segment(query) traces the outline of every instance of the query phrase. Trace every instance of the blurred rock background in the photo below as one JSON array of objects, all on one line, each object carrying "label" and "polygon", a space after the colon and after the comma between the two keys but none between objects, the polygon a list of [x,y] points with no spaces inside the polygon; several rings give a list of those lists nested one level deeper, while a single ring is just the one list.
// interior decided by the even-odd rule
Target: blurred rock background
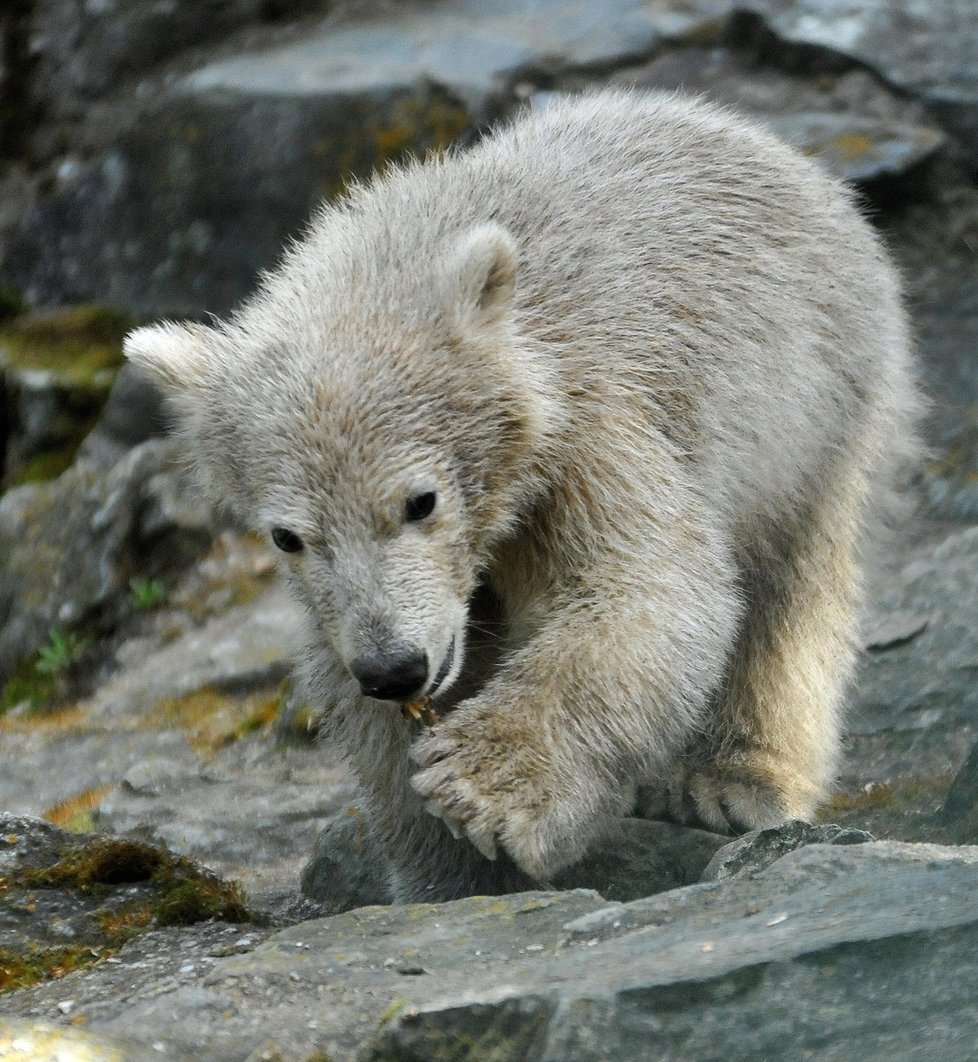
[{"label": "blurred rock background", "polygon": [[[967,936],[978,917],[973,855],[915,846],[978,842],[978,652],[978,15],[968,0],[138,0],[9,0],[0,10],[0,808],[14,815],[6,835],[21,879],[0,876],[0,971],[15,969],[8,949],[51,948],[51,918],[87,950],[105,948],[78,927],[90,914],[47,914],[44,932],[32,935],[26,878],[31,837],[51,861],[70,848],[70,832],[97,830],[169,848],[243,884],[253,918],[298,924],[289,939],[215,974],[227,947],[248,956],[270,930],[155,929],[122,949],[130,996],[105,961],[58,982],[51,963],[3,983],[0,1011],[67,1024],[83,1011],[120,1038],[126,1059],[163,1042],[170,1058],[314,1057],[426,1058],[469,1035],[476,1057],[645,1058],[642,1028],[683,1041],[662,1014],[711,1029],[730,1058],[729,999],[789,1015],[793,1039],[760,1032],[742,1051],[792,1059],[838,1033],[836,1058],[877,1057],[888,1015],[938,1004],[915,995],[926,978],[946,1009],[948,979],[967,980]],[[153,388],[121,365],[120,338],[134,321],[224,313],[245,295],[322,198],[402,157],[476,139],[494,122],[556,94],[611,83],[700,92],[756,116],[856,187],[903,269],[930,407],[925,428],[929,449],[903,484],[908,504],[891,536],[871,548],[862,665],[852,700],[844,774],[823,819],[844,831],[781,836],[768,883],[775,906],[808,875],[845,873],[924,891],[921,861],[949,880],[932,914],[910,918],[924,966],[907,965],[904,997],[896,925],[882,919],[856,952],[839,952],[835,967],[856,984],[874,955],[886,956],[889,984],[879,1030],[850,1008],[836,1029],[816,1034],[800,1001],[832,1002],[805,979],[859,933],[793,947],[780,938],[700,992],[672,997],[663,976],[624,963],[611,917],[593,923],[605,964],[586,1005],[562,987],[575,963],[530,973],[523,945],[507,944],[490,977],[452,965],[439,992],[474,976],[482,994],[472,1006],[419,988],[426,964],[376,950],[386,915],[355,922],[302,922],[387,898],[383,867],[364,830],[349,777],[329,749],[312,744],[307,708],[292,698],[288,679],[298,617],[276,581],[270,550],[201,504],[186,476]],[[681,900],[640,900],[670,888],[725,889],[732,912],[740,901],[731,882],[695,885],[724,838],[635,820],[557,884],[655,910],[693,950],[711,943]],[[376,970],[318,1026],[315,991],[290,1019],[286,991],[264,1010],[259,985],[299,984],[303,936],[336,932],[364,959],[323,958],[318,983]],[[944,1039],[921,1046],[911,1021],[902,1058],[973,1058],[974,1002],[954,996],[956,1017]],[[540,926],[546,955],[591,944],[590,929],[556,930],[601,904],[572,893],[531,901],[565,913]],[[709,970],[683,958],[674,982],[707,984]],[[728,853],[722,865],[764,877],[766,864]],[[819,847],[785,871],[776,859],[801,843]],[[861,830],[887,840],[831,855],[821,846],[867,841]],[[70,831],[55,845],[26,815]],[[784,998],[763,970],[787,962]],[[152,967],[162,1004],[131,971]],[[422,916],[435,949],[442,913]],[[505,999],[487,987],[493,979],[517,985]],[[791,956],[819,954],[807,975]],[[458,925],[488,912],[461,906]]]}]

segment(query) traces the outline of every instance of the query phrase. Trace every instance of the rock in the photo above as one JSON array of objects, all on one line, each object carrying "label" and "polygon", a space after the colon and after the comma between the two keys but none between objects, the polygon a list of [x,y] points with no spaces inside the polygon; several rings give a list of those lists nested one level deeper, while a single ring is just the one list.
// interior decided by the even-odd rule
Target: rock
[{"label": "rock", "polygon": [[959,843],[968,844],[978,842],[978,745],[976,745],[954,778],[940,812],[940,819],[951,837]]},{"label": "rock", "polygon": [[162,397],[153,383],[137,370],[125,363],[118,373],[95,428],[87,435],[80,448],[79,455],[93,460],[103,467],[109,467],[121,459],[128,450],[145,441],[165,434],[169,423],[169,418],[163,408]]},{"label": "rock", "polygon": [[760,15],[782,46],[796,46],[801,54],[811,55],[817,48],[853,58],[876,72],[895,88],[925,102],[950,130],[963,139],[973,153],[978,153],[978,23],[967,0],[930,0],[926,3],[892,3],[882,0],[856,4],[848,0],[744,0],[737,5],[739,11]]},{"label": "rock", "polygon": [[352,805],[343,809],[326,825],[317,838],[314,854],[302,871],[301,888],[303,895],[325,906],[329,913],[339,913],[363,906],[391,903],[392,895],[389,881],[390,868],[380,848],[371,835],[366,818],[357,806]]},{"label": "rock", "polygon": [[[67,982],[38,986],[0,999],[0,1013],[65,1023],[84,1015],[86,1030],[137,1051],[153,1043],[169,1058],[245,1059],[258,1045],[272,1057],[303,1058],[319,1051],[336,1060],[429,1059],[463,1057],[550,1060],[752,1057],[876,1060],[881,1042],[898,1058],[969,1059],[978,1030],[978,1009],[973,998],[978,920],[978,849],[876,842],[854,845],[806,845],[753,874],[688,887],[630,903],[609,905],[593,892],[534,893],[395,908],[370,907],[293,926],[242,952],[216,958],[192,985],[174,975],[176,956],[158,958],[151,984],[123,951],[118,966],[99,966]],[[59,1015],[57,1003],[72,998],[71,1017]]]},{"label": "rock", "polygon": [[713,47],[672,48],[642,66],[619,70],[611,79],[613,83],[702,94],[761,120],[779,136],[823,162],[838,177],[863,186],[884,183],[891,189],[897,182],[916,175],[946,144],[947,139],[920,105],[891,92],[863,69],[828,74],[792,73],[772,67],[758,67],[756,57],[735,47]]},{"label": "rock", "polygon": [[[203,692],[219,696],[265,693],[279,700],[278,686],[291,670],[294,650],[300,639],[301,612],[282,586],[274,583],[250,599],[216,608],[214,615],[199,617],[182,627],[169,628],[161,644],[158,635],[137,638],[119,648],[117,658],[120,669],[103,683],[92,699],[92,712],[100,718],[117,718],[152,711],[164,701],[178,702]],[[200,704],[204,712],[213,705]]]},{"label": "rock", "polygon": [[21,316],[0,326],[0,408],[4,408],[7,420],[0,443],[0,474],[4,486],[40,479],[54,478],[68,466],[83,439],[90,431],[104,405],[122,361],[122,337],[132,322],[126,315],[97,306],[83,306]]},{"label": "rock", "polygon": [[941,724],[973,724],[978,708],[978,689],[971,675],[978,656],[978,632],[975,627],[974,603],[978,596],[978,528],[969,528],[949,534],[941,543],[929,547],[898,573],[874,603],[871,628],[896,620],[904,624],[907,614],[917,618],[916,629],[910,637],[891,640],[863,654],[849,727],[858,734],[882,730],[915,731]]},{"label": "rock", "polygon": [[975,742],[975,711],[978,706],[978,691],[970,678],[978,652],[973,603],[978,592],[978,528],[951,529],[916,518],[917,543],[904,544],[892,559],[897,562],[871,575],[861,654],[848,706],[840,791],[829,802],[825,813],[835,822],[867,829],[879,835],[915,840],[950,838],[935,818],[954,775]]},{"label": "rock", "polygon": [[[141,842],[70,833],[40,820],[0,813],[0,864],[3,886],[0,892],[0,993],[27,986],[92,965],[97,959],[111,955],[134,936],[154,925],[192,925],[212,918],[239,924],[249,918],[238,890],[179,856]],[[61,1015],[71,1014],[75,1002],[66,1007],[64,993],[57,1008]]]},{"label": "rock", "polygon": [[[594,846],[585,858],[560,873],[551,885],[559,889],[584,889],[598,892],[608,900],[627,901],[697,882],[714,854],[729,838],[664,822],[628,818],[617,824],[613,833]],[[324,829],[317,840],[315,853],[302,872],[302,893],[336,914],[359,906],[391,902],[389,867],[380,847],[371,839],[367,819],[357,806],[344,808]]]},{"label": "rock", "polygon": [[978,194],[971,173],[945,159],[936,164],[927,182],[927,198],[906,201],[880,218],[888,241],[904,273],[919,352],[919,370],[929,403],[924,424],[928,451],[922,454],[924,498],[932,515],[938,520],[975,523],[978,519],[978,362],[973,355],[978,341]]},{"label": "rock", "polygon": [[37,869],[51,865],[56,862],[70,845],[79,843],[79,838],[42,819],[0,811],[0,876],[5,877],[22,869]]},{"label": "rock", "polygon": [[259,270],[272,265],[287,237],[298,231],[323,196],[334,196],[346,183],[407,154],[422,154],[470,133],[514,104],[513,86],[523,78],[569,67],[606,67],[622,57],[646,53],[670,40],[716,25],[713,0],[686,0],[681,6],[650,7],[632,0],[581,3],[577,0],[542,0],[529,7],[509,3],[488,7],[479,0],[462,0],[434,11],[412,5],[308,33],[287,45],[250,51],[210,63],[164,84],[157,96],[125,111],[116,138],[94,158],[68,168],[54,193],[23,218],[3,257],[3,269],[32,302],[99,297],[149,316],[222,313],[248,293]]},{"label": "rock", "polygon": [[[474,118],[455,97],[423,80],[376,85],[371,93],[352,92],[339,74],[336,85],[307,90],[293,67],[278,68],[282,84],[180,82],[163,101],[132,118],[116,144],[93,165],[82,167],[61,192],[41,203],[33,213],[34,230],[23,224],[10,240],[5,269],[33,302],[74,297],[74,292],[96,291],[144,316],[199,316],[206,312],[224,312],[250,292],[258,272],[274,263],[288,237],[297,233],[324,196],[334,195],[348,182],[411,152],[421,154],[445,144],[474,125]],[[60,246],[57,255],[42,250],[54,238]]]},{"label": "rock", "polygon": [[[218,521],[189,484],[174,441],[157,440],[135,448],[105,474],[92,461],[79,461],[55,481],[22,486],[0,497],[0,681],[9,677],[14,667],[39,649],[54,630],[72,630],[88,625],[95,631],[104,631],[132,609],[130,578],[156,578],[179,571],[208,545]],[[55,663],[67,670],[73,663],[74,648]],[[69,644],[80,650],[80,640]]]},{"label": "rock", "polygon": [[[930,462],[925,471],[925,484],[931,505],[935,511],[971,521],[978,518],[978,402],[963,412],[964,425],[948,440],[946,447]],[[947,417],[941,426],[945,434],[959,417]]]},{"label": "rock", "polygon": [[[79,5],[68,0],[32,0],[29,22],[30,45],[34,66],[31,82],[35,106],[56,113],[63,119],[71,119],[89,101],[116,88],[120,81],[133,80],[176,52],[207,42],[215,42],[250,25],[270,22],[287,8],[283,2],[260,0],[206,0],[197,3],[186,0],[103,0]],[[328,9],[330,0],[288,0],[292,15]]]},{"label": "rock", "polygon": [[[261,741],[228,746],[203,766],[189,757],[137,760],[124,772],[123,781],[104,794],[95,816],[98,828],[118,835],[139,837],[161,844],[243,884],[252,906],[277,909],[298,894],[301,866],[315,843],[321,854],[323,829],[343,821],[356,792],[346,772],[321,751],[306,749],[271,750]],[[337,860],[327,888],[323,857],[318,860],[318,887],[307,888],[303,871],[303,894],[322,903],[320,913],[344,910],[365,904],[389,902],[383,863],[374,879],[369,878],[372,864],[347,836],[331,850]]]},{"label": "rock", "polygon": [[583,860],[561,872],[553,884],[559,888],[592,889],[609,900],[628,901],[698,882],[716,852],[729,841],[728,837],[666,822],[637,819],[626,819],[617,824],[615,832],[594,846]]},{"label": "rock", "polygon": [[861,844],[876,840],[871,833],[861,830],[841,827],[834,824],[815,825],[799,820],[792,820],[776,827],[750,832],[725,845],[716,852],[705,869],[700,881],[722,881],[737,875],[749,875],[763,870],[789,852],[804,846],[814,844]]}]

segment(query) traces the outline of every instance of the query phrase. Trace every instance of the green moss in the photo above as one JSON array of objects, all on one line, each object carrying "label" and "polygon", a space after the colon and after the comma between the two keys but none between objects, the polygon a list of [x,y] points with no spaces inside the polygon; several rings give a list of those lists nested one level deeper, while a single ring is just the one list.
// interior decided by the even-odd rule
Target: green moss
[{"label": "green moss", "polygon": [[71,947],[43,947],[35,944],[22,949],[0,948],[0,992],[48,980],[91,964],[117,950],[127,941],[155,925],[187,925],[213,918],[235,923],[247,921],[250,917],[237,884],[225,882],[189,861],[162,848],[123,839],[100,838],[71,850],[50,867],[19,869],[0,879],[0,895],[51,889],[71,889],[106,905],[92,913],[96,930]]},{"label": "green moss", "polygon": [[71,852],[50,867],[18,871],[0,882],[10,887],[29,888],[73,888],[90,895],[103,896],[114,885],[149,883],[156,897],[149,909],[159,925],[188,925],[211,918],[234,922],[248,921],[249,916],[239,887],[201,869],[189,860],[153,846],[123,839],[101,838]]},{"label": "green moss", "polygon": [[32,709],[42,708],[55,700],[59,689],[59,683],[56,676],[39,673],[35,667],[35,659],[22,662],[16,666],[0,691],[0,714],[25,703]]},{"label": "green moss", "polygon": [[[29,459],[23,464],[13,470],[5,482],[5,488],[11,489],[25,484],[53,480],[62,474],[72,463],[81,441],[80,439],[66,446],[42,452]],[[88,430],[83,427],[79,433],[83,439]]]},{"label": "green moss", "polygon": [[396,996],[388,1005],[380,1015],[378,1019],[378,1027],[383,1028],[400,1015],[408,1006],[408,1000]]},{"label": "green moss", "polygon": [[108,953],[95,954],[89,945],[76,945],[64,947],[31,947],[26,952],[20,953],[5,947],[0,947],[0,993],[26,987],[58,977],[93,964],[96,960]]},{"label": "green moss", "polygon": [[236,923],[248,921],[248,914],[238,887],[215,878],[197,876],[172,885],[156,904],[156,922],[161,925],[189,925],[210,919],[215,919]]},{"label": "green moss", "polygon": [[101,839],[76,849],[49,867],[23,870],[15,873],[7,880],[14,886],[25,888],[75,888],[85,892],[96,892],[100,886],[148,881],[162,864],[164,852],[143,843],[114,839]]}]

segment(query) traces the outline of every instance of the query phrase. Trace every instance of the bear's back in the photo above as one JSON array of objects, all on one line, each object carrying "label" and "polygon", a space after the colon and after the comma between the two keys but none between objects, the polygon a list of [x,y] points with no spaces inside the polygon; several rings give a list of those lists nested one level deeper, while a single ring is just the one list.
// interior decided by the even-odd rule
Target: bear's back
[{"label": "bear's back", "polygon": [[[866,437],[867,453],[885,447],[895,421],[914,405],[908,370],[909,345],[896,276],[879,242],[842,188],[812,163],[749,121],[701,101],[654,93],[607,91],[556,102],[503,127],[471,149],[399,168],[356,189],[345,204],[325,209],[292,259],[307,274],[316,260],[323,271],[322,299],[333,293],[344,315],[358,302],[373,321],[438,314],[439,286],[433,279],[447,243],[475,224],[498,221],[515,237],[519,254],[515,321],[528,342],[553,361],[583,440],[592,439],[613,419],[640,418],[698,460],[705,489],[728,501],[733,519],[792,493],[803,472],[844,443],[856,424]],[[304,286],[289,278],[289,260],[280,283],[288,292]]]}]

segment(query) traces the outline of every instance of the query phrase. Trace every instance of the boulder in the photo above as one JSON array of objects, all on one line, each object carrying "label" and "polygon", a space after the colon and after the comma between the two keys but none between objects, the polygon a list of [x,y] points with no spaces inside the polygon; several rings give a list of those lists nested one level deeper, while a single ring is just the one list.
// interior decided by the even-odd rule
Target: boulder
[{"label": "boulder", "polygon": [[[8,678],[15,666],[35,653],[56,632],[87,630],[70,644],[80,650],[83,637],[107,630],[132,608],[130,581],[133,577],[153,579],[178,571],[205,550],[219,521],[189,483],[177,442],[153,439],[132,450],[106,472],[93,460],[80,460],[54,481],[23,485],[0,497],[0,680]],[[70,669],[72,647],[66,643],[61,664]]]},{"label": "boulder", "polygon": [[776,65],[759,66],[755,54],[735,46],[719,47],[679,46],[665,51],[643,65],[627,67],[613,74],[612,83],[702,94],[760,120],[779,136],[821,162],[839,178],[878,193],[888,193],[919,178],[922,170],[947,145],[947,138],[921,104],[896,94],[865,69],[849,69],[829,74],[780,68]]},{"label": "boulder", "polygon": [[32,480],[53,478],[68,466],[83,440],[91,430],[105,404],[122,361],[122,338],[132,323],[126,314],[99,306],[89,305],[22,315],[0,325],[0,406],[5,422],[0,434],[0,484],[5,487]]},{"label": "boulder", "polygon": [[925,4],[894,3],[889,0],[868,0],[858,3],[847,0],[742,0],[737,5],[738,11],[760,16],[782,50],[794,48],[795,59],[810,60],[820,52],[851,57],[876,72],[887,83],[924,102],[950,130],[962,139],[973,154],[978,154],[978,24],[968,0],[930,0]]}]

